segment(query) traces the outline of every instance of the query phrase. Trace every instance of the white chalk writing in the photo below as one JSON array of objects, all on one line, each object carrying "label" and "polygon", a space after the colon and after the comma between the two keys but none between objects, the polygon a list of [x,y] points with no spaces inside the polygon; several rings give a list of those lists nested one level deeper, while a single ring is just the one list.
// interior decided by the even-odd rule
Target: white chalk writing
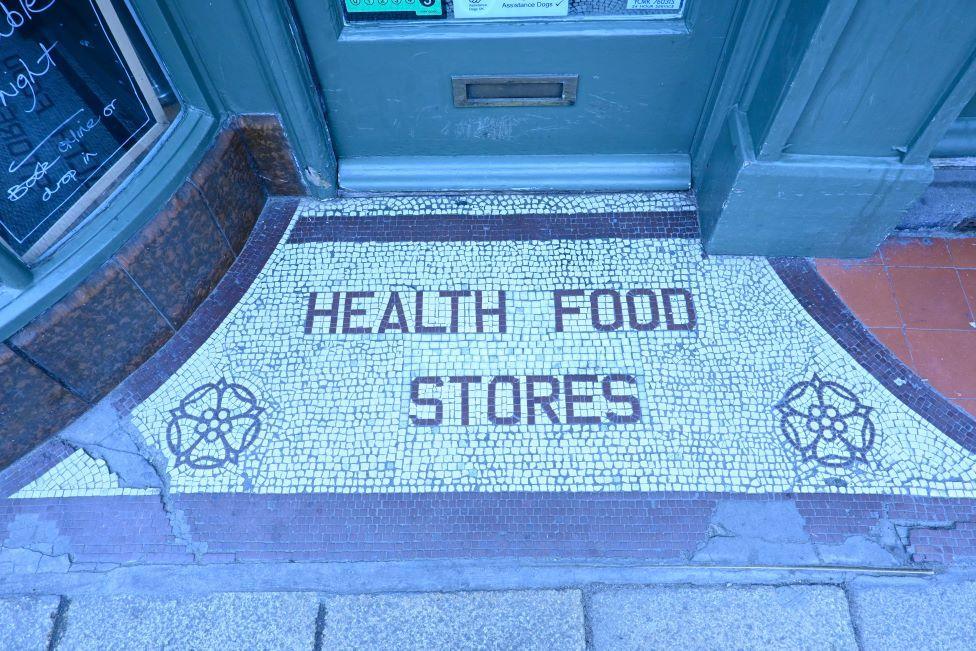
[{"label": "white chalk writing", "polygon": [[64,173],[53,188],[50,187],[46,188],[42,196],[43,201],[47,202],[52,196],[60,190],[62,186],[70,182],[77,182],[77,171],[73,169],[70,169]]},{"label": "white chalk writing", "polygon": [[8,201],[14,202],[19,200],[24,196],[47,174],[47,170],[53,165],[60,160],[60,156],[51,161],[40,161],[35,166],[34,173],[27,179],[23,182],[10,187],[7,192],[8,196]]},{"label": "white chalk writing", "polygon": [[57,0],[48,0],[45,4],[44,0],[17,0],[16,2],[0,1],[0,39],[10,37],[29,20],[35,15],[42,13],[51,8]]},{"label": "white chalk writing", "polygon": [[37,99],[35,87],[37,80],[45,76],[55,65],[51,53],[58,43],[56,42],[49,46],[39,43],[42,53],[35,62],[39,65],[44,64],[43,69],[33,71],[23,59],[17,59],[24,71],[17,74],[14,81],[8,83],[9,90],[0,87],[0,105],[8,107],[8,98],[15,98],[21,95],[25,89],[31,96],[31,107],[24,112],[32,113],[37,105]]}]

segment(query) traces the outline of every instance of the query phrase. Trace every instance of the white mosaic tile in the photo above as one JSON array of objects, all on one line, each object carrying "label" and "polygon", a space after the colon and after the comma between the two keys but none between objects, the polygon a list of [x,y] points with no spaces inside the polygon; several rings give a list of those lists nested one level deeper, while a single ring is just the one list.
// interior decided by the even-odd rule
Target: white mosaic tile
[{"label": "white mosaic tile", "polygon": [[11,499],[76,497],[81,496],[117,496],[158,494],[159,490],[129,488],[121,487],[117,475],[111,472],[103,460],[93,458],[83,450],[79,449],[60,462],[52,469],[11,495]]},{"label": "white mosaic tile", "polygon": [[689,192],[656,192],[650,193],[577,194],[547,194],[427,195],[347,198],[315,202],[314,206],[306,202],[305,209],[323,216],[343,216],[356,217],[394,214],[471,216],[482,215],[555,214],[667,211],[697,210],[696,204]]},{"label": "white mosaic tile", "polygon": [[[690,239],[592,240],[280,244],[245,296],[203,346],[131,416],[146,442],[170,459],[171,489],[176,492],[223,492],[645,491],[812,492],[976,497],[976,458],[890,394],[809,316],[763,258],[702,257],[699,242]],[[454,214],[458,215],[691,209],[685,194],[528,197],[527,196],[351,199],[303,203],[297,215]],[[330,317],[320,316],[305,333],[310,292],[318,292],[316,308],[327,310],[336,291],[343,309],[348,292],[375,292],[352,300],[349,328],[372,328],[371,333],[331,333]],[[479,333],[474,291],[492,308],[505,291],[506,323],[503,332],[496,315],[484,314]],[[563,327],[556,331],[554,291],[583,290],[584,296],[565,295]],[[415,333],[418,292],[425,307],[424,324],[447,330],[440,334]],[[599,325],[620,329],[599,332],[589,314],[591,292],[610,289],[598,295]],[[567,388],[585,397],[573,403],[573,418],[597,421],[568,425]],[[456,324],[443,291],[459,292]],[[483,378],[467,382],[467,418],[462,411],[462,375]],[[687,296],[694,304],[695,324],[688,326]],[[789,442],[790,434],[803,446],[817,441],[805,454]],[[389,305],[396,291],[404,314]],[[514,384],[518,384],[519,414],[514,412]],[[806,418],[787,417],[792,405]]]}]

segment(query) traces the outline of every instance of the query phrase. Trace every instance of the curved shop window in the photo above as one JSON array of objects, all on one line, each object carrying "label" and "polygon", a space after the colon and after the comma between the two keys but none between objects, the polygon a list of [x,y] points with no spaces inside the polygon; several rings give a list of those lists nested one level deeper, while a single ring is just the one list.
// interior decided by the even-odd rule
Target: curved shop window
[{"label": "curved shop window", "polygon": [[57,248],[125,178],[178,112],[177,100],[123,0],[0,0],[0,173],[3,177],[0,216],[0,247],[30,266]]}]

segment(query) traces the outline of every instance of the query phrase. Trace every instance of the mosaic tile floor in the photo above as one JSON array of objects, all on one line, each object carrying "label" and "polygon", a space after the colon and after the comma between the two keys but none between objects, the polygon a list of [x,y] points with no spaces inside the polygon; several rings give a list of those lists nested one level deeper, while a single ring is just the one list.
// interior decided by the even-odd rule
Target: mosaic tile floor
[{"label": "mosaic tile floor", "polygon": [[[678,513],[702,527],[717,496],[793,496],[814,509],[872,522],[883,498],[909,511],[917,498],[968,510],[976,489],[976,423],[933,391],[864,330],[805,260],[709,257],[700,250],[694,204],[683,194],[458,197],[308,201],[266,216],[231,275],[170,344],[110,397],[135,443],[164,475],[164,494],[192,512],[219,503],[236,510],[281,508],[282,517],[334,518],[318,549],[284,544],[244,551],[346,558],[471,553],[505,553],[515,548],[541,553],[567,548],[583,553],[641,554],[685,549],[700,534],[653,518]],[[23,504],[58,500],[59,508],[79,497],[113,500],[158,500],[158,490],[123,488],[106,465],[68,447],[0,503],[0,520]],[[582,514],[600,514],[604,524],[553,541],[552,530]],[[457,537],[442,536],[435,520],[445,517],[463,530]],[[189,522],[205,537],[219,537],[203,515]],[[522,526],[527,534],[501,546],[498,541]],[[869,512],[861,515],[844,496],[857,497]],[[242,525],[223,539],[230,551]]]}]

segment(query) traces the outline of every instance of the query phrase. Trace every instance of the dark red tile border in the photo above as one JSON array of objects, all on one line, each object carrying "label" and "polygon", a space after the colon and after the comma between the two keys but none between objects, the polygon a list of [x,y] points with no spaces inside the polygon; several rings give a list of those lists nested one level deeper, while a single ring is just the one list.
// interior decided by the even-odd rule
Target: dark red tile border
[{"label": "dark red tile border", "polygon": [[609,238],[637,239],[674,238],[699,238],[697,212],[692,210],[651,212],[495,215],[425,215],[325,216],[307,215],[299,219],[289,237],[289,244],[317,242],[402,242],[503,241],[544,241],[558,239],[574,239],[579,240]]},{"label": "dark red tile border", "polygon": [[[19,518],[46,520],[58,534],[58,545],[78,564],[277,562],[323,561],[330,562],[481,558],[589,559],[598,558],[637,559],[669,563],[693,561],[695,553],[709,541],[711,519],[719,502],[792,503],[802,517],[811,545],[841,545],[854,536],[877,541],[880,523],[900,529],[901,545],[908,557],[901,564],[923,563],[976,562],[976,500],[898,496],[818,494],[776,494],[760,495],[694,492],[524,492],[446,493],[297,494],[197,493],[170,495],[165,506],[159,496],[93,497],[0,500],[0,531]],[[169,518],[175,515],[183,525],[175,536]]]}]

